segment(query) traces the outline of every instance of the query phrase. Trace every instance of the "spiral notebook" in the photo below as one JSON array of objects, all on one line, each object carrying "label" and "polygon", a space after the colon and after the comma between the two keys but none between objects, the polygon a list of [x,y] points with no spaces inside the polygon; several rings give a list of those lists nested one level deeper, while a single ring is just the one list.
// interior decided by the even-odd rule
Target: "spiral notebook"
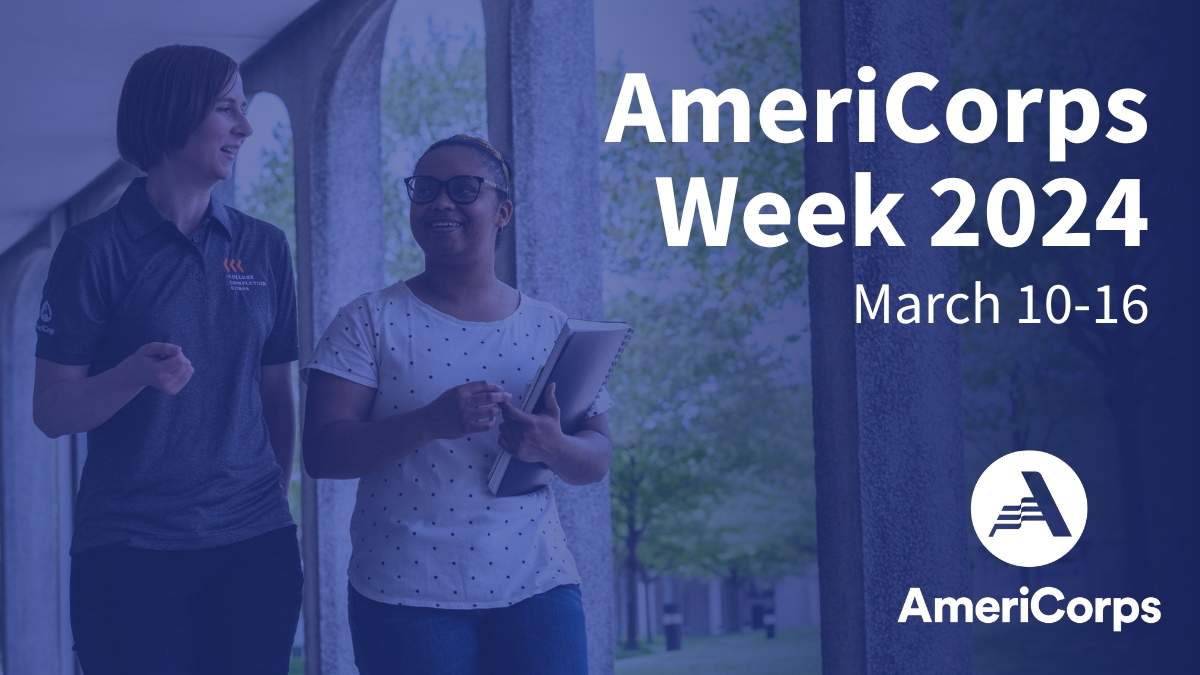
[{"label": "spiral notebook", "polygon": [[[571,434],[578,432],[587,414],[612,371],[632,332],[626,323],[568,319],[561,332],[545,364],[537,371],[522,400],[521,410],[534,414],[542,412],[545,387],[551,383],[556,383],[555,397],[561,411],[560,423],[564,433]],[[488,484],[493,493],[501,497],[526,494],[549,484],[554,474],[542,463],[531,463],[516,459],[506,452],[500,452],[489,473]]]}]

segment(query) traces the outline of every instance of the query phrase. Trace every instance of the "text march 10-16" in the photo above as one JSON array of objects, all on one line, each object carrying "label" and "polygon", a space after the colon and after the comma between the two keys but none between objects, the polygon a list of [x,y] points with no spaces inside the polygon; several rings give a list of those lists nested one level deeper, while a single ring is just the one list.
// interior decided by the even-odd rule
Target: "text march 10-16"
[{"label": "text march 10-16", "polygon": [[[921,295],[909,291],[893,295],[891,284],[880,284],[876,293],[869,292],[866,284],[855,285],[855,311],[856,323],[877,321],[890,324],[893,317],[898,324],[936,323],[943,314],[951,322],[957,324],[1001,323],[1001,299],[994,293],[984,292],[980,281],[975,281],[973,297],[965,293],[929,293]],[[1043,316],[1052,324],[1064,324],[1072,314],[1094,316],[1096,324],[1118,324],[1122,319],[1129,324],[1141,324],[1149,317],[1149,308],[1142,298],[1147,289],[1138,283],[1125,288],[1117,308],[1110,284],[1098,287],[1086,305],[1077,301],[1082,294],[1078,290],[1074,302],[1070,289],[1058,283],[1044,290],[1044,314],[1034,301],[1036,289],[1031,284],[1019,289],[1025,298],[1024,313],[1016,322],[1023,324],[1039,324]]]}]

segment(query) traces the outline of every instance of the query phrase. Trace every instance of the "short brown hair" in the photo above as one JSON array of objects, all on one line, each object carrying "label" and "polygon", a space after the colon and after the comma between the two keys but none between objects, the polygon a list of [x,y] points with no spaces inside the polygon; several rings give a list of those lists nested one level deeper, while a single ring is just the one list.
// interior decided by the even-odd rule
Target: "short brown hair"
[{"label": "short brown hair", "polygon": [[156,165],[166,152],[182,148],[191,134],[211,111],[212,106],[230,84],[238,70],[238,65],[232,58],[211,48],[199,46],[172,45],[155,49],[139,57],[130,68],[122,89],[117,118],[117,135],[118,149],[123,159],[145,171]]}]

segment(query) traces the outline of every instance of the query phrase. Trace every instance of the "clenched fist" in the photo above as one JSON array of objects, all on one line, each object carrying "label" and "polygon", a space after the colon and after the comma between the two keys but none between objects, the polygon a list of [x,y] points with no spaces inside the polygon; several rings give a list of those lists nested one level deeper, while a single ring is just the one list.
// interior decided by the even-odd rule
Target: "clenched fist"
[{"label": "clenched fist", "polygon": [[135,381],[139,384],[157,389],[169,395],[175,395],[187,384],[194,371],[190,361],[183,353],[180,346],[168,343],[151,342],[142,346],[125,361]]}]

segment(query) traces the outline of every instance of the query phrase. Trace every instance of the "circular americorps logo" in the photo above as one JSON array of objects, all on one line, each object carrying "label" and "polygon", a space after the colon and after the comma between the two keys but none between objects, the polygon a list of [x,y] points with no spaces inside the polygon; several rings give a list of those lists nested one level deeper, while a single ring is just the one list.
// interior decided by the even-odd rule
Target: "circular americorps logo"
[{"label": "circular americorps logo", "polygon": [[51,321],[52,315],[51,307],[47,300],[42,303],[40,314],[40,318],[43,323],[47,323]]},{"label": "circular americorps logo", "polygon": [[972,495],[971,514],[975,532],[988,551],[1003,561],[1016,566],[1035,567],[1046,565],[1059,559],[1073,548],[1083,531],[1087,521],[1087,498],[1083,485],[1071,467],[1055,456],[1034,449],[1011,453],[999,458],[984,471],[977,482]]}]

